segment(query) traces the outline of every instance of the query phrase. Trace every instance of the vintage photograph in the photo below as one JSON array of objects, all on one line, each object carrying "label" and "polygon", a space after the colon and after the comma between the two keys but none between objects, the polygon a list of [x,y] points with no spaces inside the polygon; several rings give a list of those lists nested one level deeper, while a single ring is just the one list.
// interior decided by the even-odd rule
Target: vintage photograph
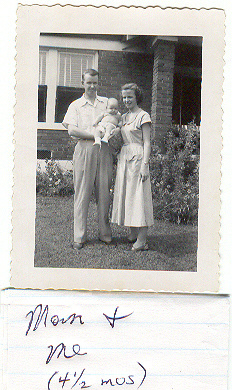
[{"label": "vintage photograph", "polygon": [[197,272],[198,217],[202,62],[202,36],[117,35],[97,34],[41,33],[39,48],[38,120],[37,137],[36,206],[36,220],[35,267],[63,267],[179,271]]},{"label": "vintage photograph", "polygon": [[16,83],[14,177],[11,283],[14,287],[67,289],[150,291],[218,291],[219,283],[220,177],[223,82],[224,12],[219,10],[126,7],[60,6],[19,5],[17,13],[16,66]]}]

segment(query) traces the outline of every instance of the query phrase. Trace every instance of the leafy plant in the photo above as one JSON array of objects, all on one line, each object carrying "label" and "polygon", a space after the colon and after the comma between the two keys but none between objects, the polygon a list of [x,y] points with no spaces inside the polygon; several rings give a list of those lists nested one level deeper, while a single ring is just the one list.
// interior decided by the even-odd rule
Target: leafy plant
[{"label": "leafy plant", "polygon": [[[196,223],[198,215],[199,187],[199,154],[200,136],[199,129],[193,121],[189,125],[185,126],[172,125],[166,134],[164,141],[166,153],[162,154],[159,148],[154,143],[152,150],[150,161],[150,169],[154,211],[154,217],[158,219],[165,219],[179,224]],[[63,172],[56,160],[46,160],[45,172],[42,172],[40,168],[37,169],[36,182],[36,192],[44,196],[69,196],[74,193],[73,180],[73,173],[68,171]],[[115,181],[116,169],[116,164],[114,164],[113,175],[113,186]],[[114,192],[112,188],[111,194]]]},{"label": "leafy plant", "polygon": [[45,172],[42,172],[40,167],[37,168],[36,177],[36,190],[37,194],[40,194],[44,196],[53,196],[57,195],[62,196],[71,196],[74,192],[73,181],[73,177],[72,172],[68,171],[63,172],[63,171],[59,165],[56,161],[52,159],[50,160],[46,159]]},{"label": "leafy plant", "polygon": [[187,126],[172,125],[168,131],[164,140],[166,151],[164,155],[160,153],[159,149],[154,146],[151,156],[151,165],[150,163],[152,190],[154,202],[154,213],[156,218],[163,218],[178,223],[191,223],[197,221],[198,211],[199,187],[199,129],[193,121]]}]

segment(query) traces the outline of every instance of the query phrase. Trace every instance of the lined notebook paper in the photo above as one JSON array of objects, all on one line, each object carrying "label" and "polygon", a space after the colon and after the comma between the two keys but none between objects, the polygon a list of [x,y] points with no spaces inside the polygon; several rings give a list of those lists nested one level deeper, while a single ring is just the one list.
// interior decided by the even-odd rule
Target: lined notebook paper
[{"label": "lined notebook paper", "polygon": [[9,390],[45,390],[66,390],[87,388],[96,390],[106,389],[183,390],[227,390],[229,301],[227,297],[215,296],[157,294],[48,291],[7,290],[2,292],[1,307],[3,341],[2,388]]}]

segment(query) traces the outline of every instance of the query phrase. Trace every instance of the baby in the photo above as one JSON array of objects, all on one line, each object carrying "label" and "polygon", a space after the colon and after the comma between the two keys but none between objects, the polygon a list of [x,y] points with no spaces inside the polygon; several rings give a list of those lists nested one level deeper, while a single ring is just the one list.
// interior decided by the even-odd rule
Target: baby
[{"label": "baby", "polygon": [[[122,123],[121,119],[121,115],[118,110],[118,100],[114,98],[109,98],[108,101],[106,111],[102,114],[98,116],[93,126],[95,127],[95,143],[93,144],[101,144],[101,142],[108,142],[108,141],[114,134],[114,129],[121,127]],[[103,134],[103,139],[102,137]]]}]

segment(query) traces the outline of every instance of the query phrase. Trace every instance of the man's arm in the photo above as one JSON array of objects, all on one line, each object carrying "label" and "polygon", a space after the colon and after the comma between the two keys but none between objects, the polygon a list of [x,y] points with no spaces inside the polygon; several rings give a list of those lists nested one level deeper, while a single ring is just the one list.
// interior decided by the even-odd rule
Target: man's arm
[{"label": "man's arm", "polygon": [[86,130],[82,130],[78,129],[78,127],[74,125],[68,125],[68,132],[70,136],[75,137],[79,139],[94,140],[94,135],[88,131]]},{"label": "man's arm", "polygon": [[104,115],[104,113],[103,113],[99,115],[98,115],[96,119],[93,124],[94,127],[98,125],[99,122],[103,119]]}]

